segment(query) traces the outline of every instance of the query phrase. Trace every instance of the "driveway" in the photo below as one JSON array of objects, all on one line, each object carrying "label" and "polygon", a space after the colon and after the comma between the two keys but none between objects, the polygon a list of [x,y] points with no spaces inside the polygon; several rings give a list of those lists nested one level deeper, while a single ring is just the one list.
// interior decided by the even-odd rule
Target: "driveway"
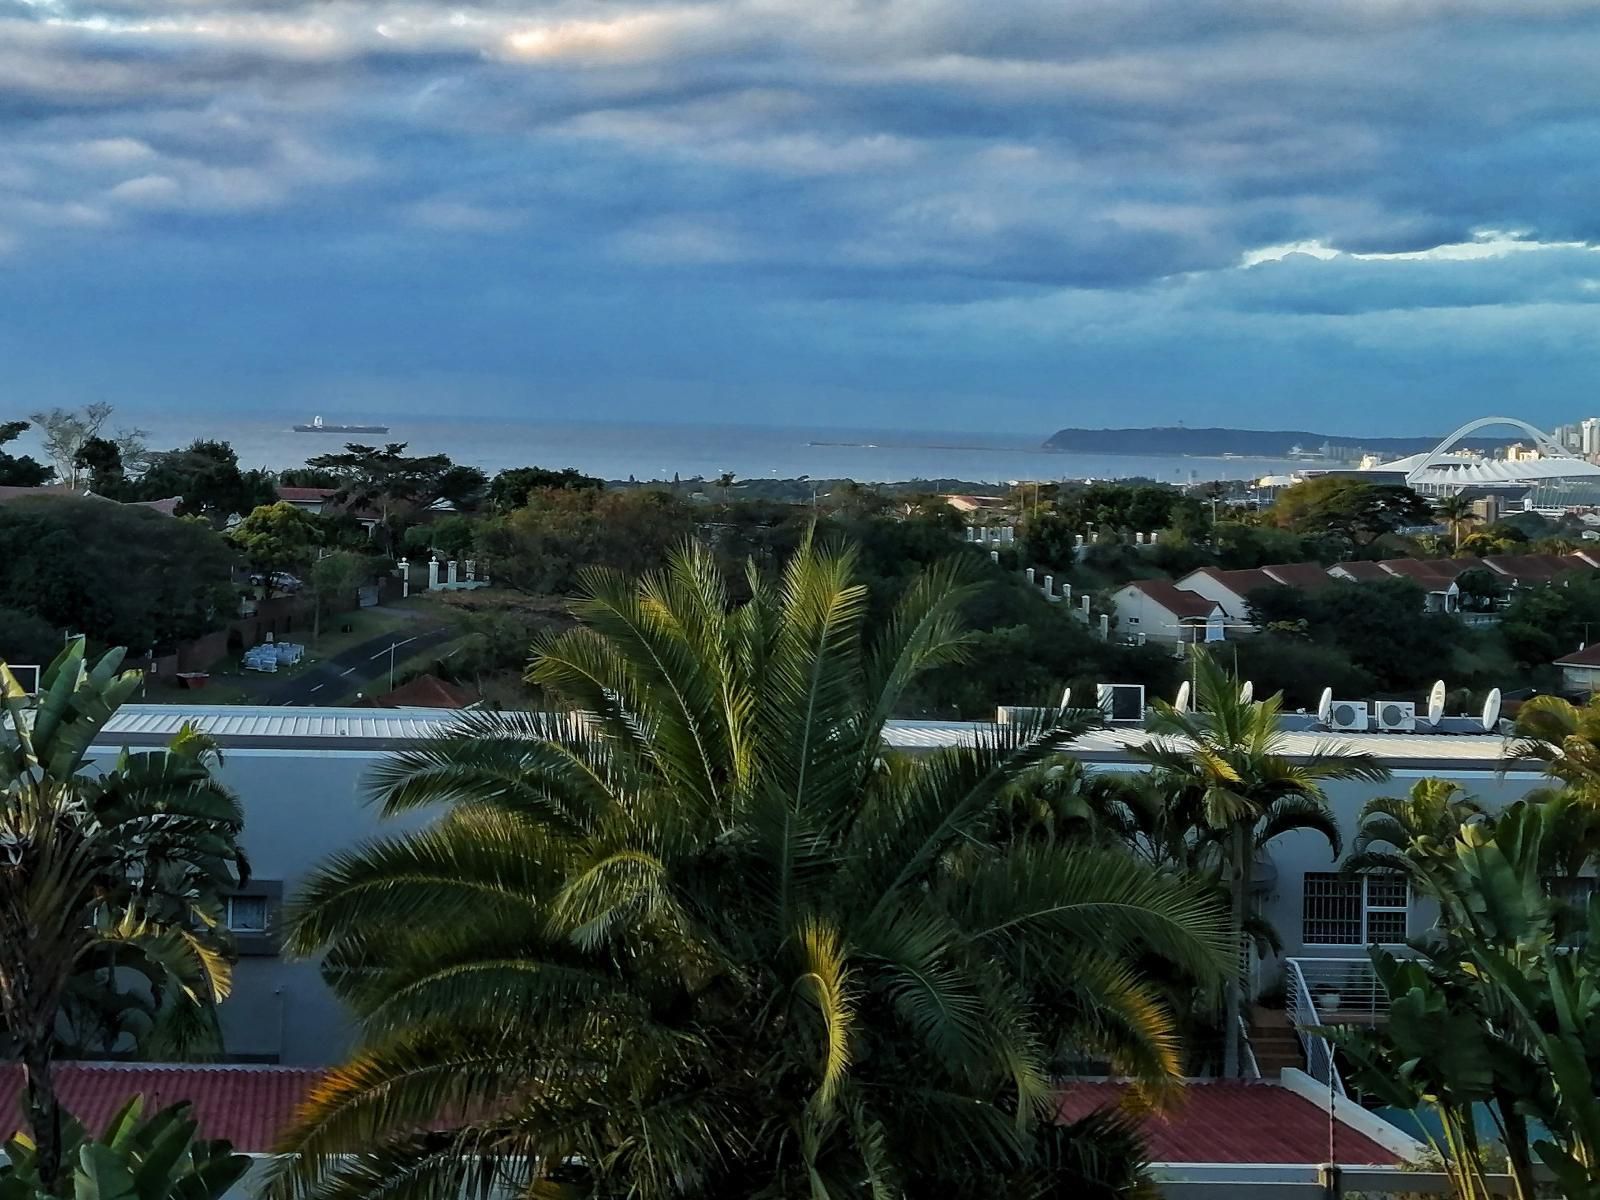
[{"label": "driveway", "polygon": [[313,666],[304,673],[273,688],[263,696],[261,703],[284,706],[311,706],[323,703],[338,703],[341,697],[366,684],[379,683],[376,692],[387,691],[391,660],[399,662],[430,647],[447,641],[455,631],[446,626],[423,629],[415,634],[387,633],[359,644]]}]

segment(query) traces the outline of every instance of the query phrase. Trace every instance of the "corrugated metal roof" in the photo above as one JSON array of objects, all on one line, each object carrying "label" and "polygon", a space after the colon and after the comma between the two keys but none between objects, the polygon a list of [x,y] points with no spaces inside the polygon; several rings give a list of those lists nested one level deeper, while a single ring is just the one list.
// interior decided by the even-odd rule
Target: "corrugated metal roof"
[{"label": "corrugated metal roof", "polygon": [[[1160,1114],[1147,1114],[1139,1121],[1153,1162],[1167,1164],[1322,1164],[1328,1158],[1329,1124],[1328,1112],[1286,1088],[1268,1082],[1206,1081],[1187,1084],[1172,1108]],[[1128,1096],[1129,1084],[1117,1082],[1068,1082],[1062,1089],[1059,1114],[1064,1121],[1076,1120],[1102,1107],[1119,1104]],[[1338,1162],[1347,1165],[1398,1165],[1400,1156],[1341,1120],[1337,1130]]]},{"label": "corrugated metal roof", "polygon": [[[384,710],[341,708],[229,707],[168,705],[125,705],[107,726],[102,745],[115,746],[126,740],[152,742],[169,738],[187,722],[212,735],[226,746],[365,750],[430,736],[460,719],[462,713],[445,709]],[[1285,731],[1283,752],[1294,758],[1325,750],[1335,741],[1391,762],[1461,762],[1482,769],[1497,765],[1507,744],[1497,733],[1332,733],[1311,729]],[[889,722],[884,740],[894,748],[912,750],[971,744],[994,726],[980,722],[899,720]],[[1141,744],[1150,736],[1137,726],[1119,726],[1094,731],[1075,742],[1071,749],[1089,758],[1125,759],[1130,746]]]},{"label": "corrugated metal roof", "polygon": [[[119,1108],[135,1095],[144,1095],[146,1116],[183,1099],[192,1102],[201,1138],[225,1138],[241,1153],[270,1153],[297,1108],[323,1074],[321,1070],[247,1065],[115,1064],[58,1062],[54,1078],[64,1107],[97,1135]],[[0,1111],[15,1115],[23,1078],[20,1065],[0,1065]]]}]

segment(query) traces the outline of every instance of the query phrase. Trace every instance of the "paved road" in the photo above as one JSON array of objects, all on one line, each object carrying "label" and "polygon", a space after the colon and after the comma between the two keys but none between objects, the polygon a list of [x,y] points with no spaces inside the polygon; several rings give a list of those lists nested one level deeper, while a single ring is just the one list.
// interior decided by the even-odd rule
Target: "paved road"
[{"label": "paved road", "polygon": [[384,634],[354,646],[312,667],[302,675],[284,682],[265,695],[263,703],[285,706],[312,706],[321,703],[337,703],[341,697],[364,684],[381,681],[375,691],[387,691],[391,644],[397,662],[449,639],[454,631],[448,627],[435,627],[409,634],[404,631]]}]

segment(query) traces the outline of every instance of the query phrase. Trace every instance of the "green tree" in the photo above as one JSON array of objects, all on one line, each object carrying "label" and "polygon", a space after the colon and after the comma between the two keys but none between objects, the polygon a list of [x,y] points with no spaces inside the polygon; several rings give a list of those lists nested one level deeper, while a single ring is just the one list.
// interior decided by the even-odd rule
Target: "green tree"
[{"label": "green tree", "polygon": [[1459,492],[1442,498],[1435,502],[1434,509],[1437,516],[1448,527],[1456,551],[1460,552],[1463,534],[1483,519],[1475,507],[1474,501],[1464,493]]},{"label": "green tree", "polygon": [[292,574],[306,569],[324,536],[322,527],[314,516],[287,502],[279,501],[255,509],[227,534],[228,540],[238,548],[251,570],[262,577],[263,594],[270,597],[277,586],[275,575],[280,572]]},{"label": "green tree", "polygon": [[24,1070],[23,1106],[37,1151],[35,1166],[46,1191],[54,1191],[63,1169],[63,1116],[51,1069],[71,985],[86,971],[138,971],[155,985],[172,1031],[196,1010],[204,1014],[228,992],[230,968],[219,895],[245,880],[247,869],[236,843],[242,823],[236,801],[210,777],[205,742],[186,729],[166,753],[124,754],[109,772],[87,762],[88,751],[117,709],[140,686],[139,672],[118,673],[122,651],[112,651],[91,666],[84,661],[82,641],[74,641],[47,670],[37,708],[32,710],[12,674],[0,664],[6,724],[0,739],[0,1016]]},{"label": "green tree", "polygon": [[86,474],[85,480],[88,490],[105,497],[120,498],[126,483],[126,474],[120,449],[114,441],[92,435],[83,442],[74,457],[74,466]]},{"label": "green tree", "polygon": [[565,490],[600,489],[604,487],[604,481],[571,468],[553,470],[535,467],[525,467],[504,470],[496,474],[487,489],[487,497],[494,510],[501,513],[508,513],[526,505],[532,493],[549,489]]},{"label": "green tree", "polygon": [[367,576],[367,563],[361,556],[345,551],[335,551],[317,558],[311,565],[308,580],[314,601],[313,620],[313,646],[318,645],[320,640],[320,626],[323,615],[338,611],[341,603],[348,604],[357,588]]},{"label": "green tree", "polygon": [[[0,449],[0,486],[19,487],[38,487],[48,483],[54,473],[51,468],[26,455],[17,456]],[[0,447],[14,441],[31,427],[28,421],[0,422]]]},{"label": "green tree", "polygon": [[1410,488],[1395,484],[1377,484],[1349,477],[1321,476],[1294,485],[1281,492],[1269,513],[1275,524],[1300,534],[1332,535],[1359,549],[1403,527],[1431,524],[1434,516],[1426,500]]},{"label": "green tree", "polygon": [[236,450],[227,442],[197,438],[186,447],[153,454],[137,485],[137,499],[154,500],[180,496],[183,514],[202,517],[219,527],[231,516],[248,514],[261,506],[273,504],[277,499],[275,478],[264,470],[240,470]]},{"label": "green tree", "polygon": [[112,1116],[101,1136],[92,1139],[74,1119],[64,1123],[63,1170],[52,1185],[40,1176],[38,1148],[26,1137],[15,1138],[4,1145],[5,1165],[0,1167],[0,1200],[91,1200],[219,1200],[242,1179],[252,1164],[247,1156],[235,1153],[225,1140],[196,1140],[198,1125],[187,1102],[175,1104],[144,1119],[144,1098],[136,1095]]},{"label": "green tree", "polygon": [[234,554],[227,542],[203,524],[105,500],[47,495],[14,500],[0,507],[0,597],[62,631],[85,634],[100,645],[130,645],[142,649],[168,647],[218,628],[238,611],[238,595],[231,578]]},{"label": "green tree", "polygon": [[1237,955],[1226,984],[1224,1020],[1224,1069],[1229,1078],[1239,1074],[1239,1022],[1243,1013],[1242,978],[1247,950],[1247,924],[1256,852],[1265,844],[1291,830],[1311,830],[1324,836],[1336,858],[1340,848],[1340,831],[1325,802],[1324,783],[1341,780],[1383,780],[1389,773],[1373,756],[1336,746],[1297,760],[1286,756],[1280,724],[1281,696],[1253,702],[1242,699],[1240,681],[1194,647],[1195,708],[1185,712],[1157,699],[1147,723],[1153,738],[1132,751],[1136,758],[1149,764],[1176,803],[1198,803],[1206,827],[1224,840],[1231,900],[1230,938]]},{"label": "green tree", "polygon": [[1484,815],[1481,807],[1457,782],[1429,777],[1416,782],[1405,797],[1377,797],[1364,804],[1358,819],[1358,832],[1343,868],[1348,873],[1382,871],[1406,874],[1418,885],[1426,881],[1419,862],[1433,868],[1439,856],[1453,853],[1454,842],[1461,828]]},{"label": "green tree", "polygon": [[[97,439],[115,411],[112,405],[103,402],[90,404],[79,410],[55,408],[30,414],[29,420],[38,428],[46,452],[54,464],[58,479],[76,489],[81,487],[86,476],[86,467],[79,462],[79,456],[90,442]],[[120,464],[126,471],[142,467],[145,454],[144,431],[136,429],[119,430],[107,440],[116,447]]]},{"label": "green tree", "polygon": [[1391,999],[1390,1019],[1382,1026],[1328,1030],[1344,1054],[1355,1084],[1379,1102],[1408,1111],[1435,1113],[1443,1126],[1437,1147],[1461,1197],[1489,1200],[1477,1115],[1486,1111],[1505,1151],[1518,1200],[1543,1195],[1534,1175],[1536,1161],[1553,1173],[1561,1196],[1574,1200],[1600,1198],[1600,1038],[1600,896],[1578,907],[1551,895],[1545,880],[1551,811],[1543,804],[1519,801],[1495,817],[1470,820],[1441,846],[1430,830],[1402,848],[1411,876],[1440,906],[1439,924],[1406,961],[1374,948],[1371,952],[1377,976]]},{"label": "green tree", "polygon": [[406,443],[388,443],[382,448],[350,442],[342,452],[322,455],[306,460],[309,468],[330,473],[339,481],[335,501],[359,510],[367,508],[378,513],[386,546],[392,546],[415,515],[442,498],[454,501],[481,493],[486,484],[481,472],[469,467],[467,476],[446,455],[408,456]]},{"label": "green tree", "polygon": [[586,566],[605,566],[633,575],[658,568],[671,550],[696,534],[695,520],[689,506],[666,491],[645,488],[627,490],[549,489],[532,494],[523,509],[482,523],[478,545],[480,556],[489,562],[496,582],[530,594],[568,594],[577,587],[580,574]]},{"label": "green tree", "polygon": [[957,612],[968,589],[948,567],[913,584],[890,621],[867,633],[867,589],[851,580],[853,556],[803,546],[774,585],[755,578],[750,601],[732,609],[712,555],[694,546],[635,587],[613,572],[589,571],[580,628],[541,643],[530,677],[575,714],[481,716],[392,760],[374,779],[388,814],[446,805],[435,825],[342,856],[315,872],[287,922],[293,950],[325,954],[332,983],[362,1017],[363,1048],[321,1088],[290,1134],[291,1190],[319,1197],[471,1185],[489,1171],[513,1171],[517,1188],[564,1187],[592,1197],[857,1196],[868,1194],[1112,1196],[1133,1183],[1123,1135],[1056,1125],[1052,1071],[1076,1057],[1100,1057],[1151,1086],[1178,1070],[1171,1016],[1133,964],[1143,956],[1173,959],[1216,983],[1226,959],[1223,916],[1195,887],[1162,877],[1121,852],[1000,837],[1007,783],[1082,732],[1081,720],[1063,712],[1043,726],[998,728],[972,744],[905,759],[884,749],[884,722],[919,671],[960,658],[966,643]]}]

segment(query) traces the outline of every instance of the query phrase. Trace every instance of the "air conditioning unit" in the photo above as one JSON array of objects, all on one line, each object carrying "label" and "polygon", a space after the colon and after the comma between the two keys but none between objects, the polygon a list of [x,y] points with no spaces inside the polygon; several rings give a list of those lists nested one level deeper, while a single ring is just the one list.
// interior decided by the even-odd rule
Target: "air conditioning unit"
[{"label": "air conditioning unit", "polygon": [[1374,719],[1379,730],[1387,732],[1414,732],[1417,724],[1416,715],[1416,705],[1410,702],[1380,701],[1375,704]]},{"label": "air conditioning unit", "polygon": [[1366,731],[1369,723],[1368,703],[1364,701],[1344,701],[1334,700],[1330,708],[1328,722],[1332,729],[1340,731]]},{"label": "air conditioning unit", "polygon": [[1135,722],[1143,720],[1145,708],[1145,689],[1143,685],[1121,684],[1099,684],[1097,688],[1097,705],[1106,719],[1115,722]]}]

